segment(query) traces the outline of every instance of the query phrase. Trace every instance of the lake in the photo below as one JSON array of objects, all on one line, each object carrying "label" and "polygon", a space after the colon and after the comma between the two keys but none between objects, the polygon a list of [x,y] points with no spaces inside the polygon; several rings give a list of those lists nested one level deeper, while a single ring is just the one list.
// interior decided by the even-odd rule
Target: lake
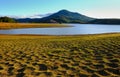
[{"label": "lake", "polygon": [[91,24],[68,24],[74,27],[64,27],[50,28],[32,28],[18,29],[3,30],[0,30],[0,34],[35,34],[50,35],[71,35],[86,34],[94,34],[107,33],[120,32],[120,25],[105,25]]}]

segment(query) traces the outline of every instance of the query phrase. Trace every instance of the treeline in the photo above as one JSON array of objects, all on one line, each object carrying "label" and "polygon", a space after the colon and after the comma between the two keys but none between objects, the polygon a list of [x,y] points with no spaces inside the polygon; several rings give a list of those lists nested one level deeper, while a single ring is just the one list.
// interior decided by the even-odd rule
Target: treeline
[{"label": "treeline", "polygon": [[15,23],[16,21],[12,18],[8,17],[4,16],[6,17],[0,17],[0,22],[4,22],[11,23]]},{"label": "treeline", "polygon": [[95,24],[110,24],[113,25],[111,24],[118,25],[120,24],[120,19],[97,19],[92,21],[91,21],[88,23]]}]

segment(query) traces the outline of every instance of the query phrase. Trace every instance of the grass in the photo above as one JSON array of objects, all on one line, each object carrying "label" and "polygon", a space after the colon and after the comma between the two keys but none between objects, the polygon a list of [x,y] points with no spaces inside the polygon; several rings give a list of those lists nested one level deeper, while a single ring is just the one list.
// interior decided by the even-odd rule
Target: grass
[{"label": "grass", "polygon": [[49,24],[39,23],[41,24],[37,23],[39,24],[35,23],[0,23],[0,29],[10,29],[23,28],[41,28],[50,27],[48,28],[53,27],[68,27],[66,25],[62,24]]},{"label": "grass", "polygon": [[105,77],[119,77],[120,75],[120,33],[115,33],[117,34],[112,34],[86,35],[66,36],[52,36],[26,35],[0,35],[0,76],[3,77]]}]

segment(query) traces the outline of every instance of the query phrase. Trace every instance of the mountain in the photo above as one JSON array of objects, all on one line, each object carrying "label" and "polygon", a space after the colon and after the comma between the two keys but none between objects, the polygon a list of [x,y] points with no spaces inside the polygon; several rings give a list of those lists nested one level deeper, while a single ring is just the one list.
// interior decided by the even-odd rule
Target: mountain
[{"label": "mountain", "polygon": [[66,10],[62,10],[58,12],[51,15],[47,17],[42,18],[37,22],[49,23],[53,22],[64,23],[85,23],[89,21],[93,20],[93,18],[88,17],[84,15],[74,12],[71,12]]},{"label": "mountain", "polygon": [[97,19],[92,21],[91,21],[88,23],[95,24],[117,24],[115,25],[120,24],[120,19]]},{"label": "mountain", "polygon": [[21,19],[17,19],[18,22],[31,22],[44,23],[86,23],[90,21],[94,20],[94,18],[88,17],[84,15],[74,12],[71,12],[67,10],[62,10],[58,12],[46,17],[40,18],[31,19],[29,18]]},{"label": "mountain", "polygon": [[89,24],[120,24],[120,19],[99,19],[95,18],[97,19],[89,17],[75,12],[71,12],[67,10],[61,10],[57,12],[52,14],[53,15],[50,15],[46,17],[40,18],[35,18],[33,19],[29,18],[17,19],[15,20],[19,22],[30,23],[74,23]]}]

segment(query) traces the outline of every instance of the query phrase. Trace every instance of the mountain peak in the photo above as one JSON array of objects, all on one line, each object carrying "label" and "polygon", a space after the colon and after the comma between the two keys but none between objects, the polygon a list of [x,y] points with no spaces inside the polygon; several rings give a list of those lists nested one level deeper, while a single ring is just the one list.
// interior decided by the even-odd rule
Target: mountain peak
[{"label": "mountain peak", "polygon": [[56,13],[63,14],[67,14],[72,12],[69,11],[64,9],[59,11]]},{"label": "mountain peak", "polygon": [[71,12],[65,9],[58,11],[61,12]]}]

